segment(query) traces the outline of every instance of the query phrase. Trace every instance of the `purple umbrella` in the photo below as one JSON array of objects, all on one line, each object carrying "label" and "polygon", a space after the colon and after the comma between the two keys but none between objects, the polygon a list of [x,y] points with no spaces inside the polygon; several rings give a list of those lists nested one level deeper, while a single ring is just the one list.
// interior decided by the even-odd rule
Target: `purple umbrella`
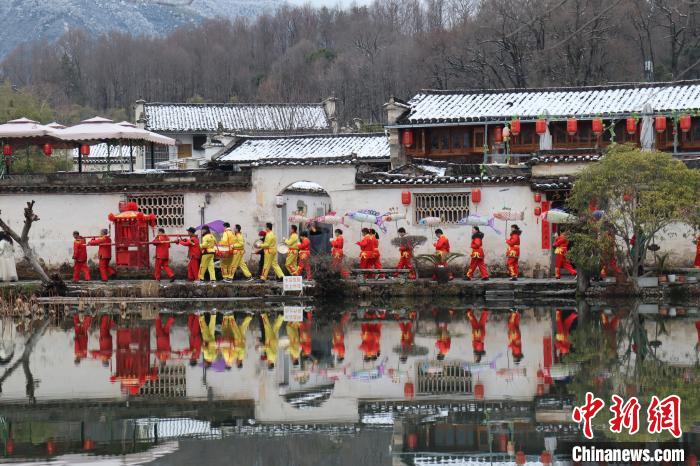
[{"label": "purple umbrella", "polygon": [[222,233],[225,229],[223,220],[215,220],[208,223],[196,227],[196,230],[200,230],[205,226],[209,226],[210,230],[218,233]]},{"label": "purple umbrella", "polygon": [[[222,372],[226,371],[226,364],[224,359],[220,357],[217,357],[208,368],[216,372]],[[198,365],[201,367],[206,367],[204,362],[203,361]]]}]

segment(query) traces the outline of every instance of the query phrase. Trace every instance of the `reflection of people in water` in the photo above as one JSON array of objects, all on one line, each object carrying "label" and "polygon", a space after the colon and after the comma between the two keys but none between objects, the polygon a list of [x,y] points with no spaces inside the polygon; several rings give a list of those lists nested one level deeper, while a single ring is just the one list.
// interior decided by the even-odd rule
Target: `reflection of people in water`
[{"label": "reflection of people in water", "polygon": [[300,323],[299,328],[299,335],[303,358],[310,359],[312,350],[312,326],[312,312],[310,311],[305,312],[305,317],[304,321]]},{"label": "reflection of people in water", "polygon": [[261,317],[262,318],[264,333],[264,339],[263,354],[261,355],[262,359],[267,361],[269,371],[270,370],[274,369],[278,354],[279,340],[279,331],[284,321],[283,315],[277,315],[273,324],[271,324],[267,313],[263,313]]},{"label": "reflection of people in water", "polygon": [[361,344],[359,348],[363,353],[365,362],[377,360],[381,353],[380,348],[381,331],[382,323],[361,323]]},{"label": "reflection of people in water", "polygon": [[289,354],[292,360],[293,365],[299,365],[302,350],[300,336],[300,322],[286,322],[286,330],[289,343],[286,350]]},{"label": "reflection of people in water", "polygon": [[508,333],[509,347],[515,364],[519,364],[524,357],[522,350],[522,343],[520,326],[521,314],[516,310],[511,310],[508,321]]},{"label": "reflection of people in water", "polygon": [[155,321],[156,345],[156,352],[157,358],[163,366],[170,357],[172,352],[170,338],[170,331],[175,321],[172,316],[168,317],[164,324],[160,315],[159,314]]},{"label": "reflection of people in water", "polygon": [[99,350],[90,351],[93,358],[99,358],[102,362],[103,366],[108,367],[111,359],[113,351],[113,339],[110,331],[116,326],[110,315],[102,315],[100,321]]},{"label": "reflection of people in water", "polygon": [[339,321],[333,324],[332,333],[332,351],[335,356],[338,363],[343,363],[345,356],[345,328],[350,318],[350,312],[345,312],[341,317]]},{"label": "reflection of people in water", "polygon": [[92,316],[83,316],[80,314],[73,314],[74,332],[75,333],[74,340],[74,353],[75,357],[74,361],[77,366],[82,360],[87,357],[88,351],[88,333],[92,320]]},{"label": "reflection of people in water", "polygon": [[555,350],[560,360],[568,354],[570,353],[571,349],[570,334],[571,328],[577,317],[577,313],[572,311],[568,316],[564,317],[563,311],[557,308],[555,316],[556,321]]},{"label": "reflection of people in water", "polygon": [[619,325],[619,317],[615,315],[611,316],[605,313],[601,313],[601,324],[602,330],[607,341],[609,350],[616,356],[617,350],[617,332]]},{"label": "reflection of people in water", "polygon": [[207,313],[206,315],[200,315],[199,318],[200,330],[202,338],[203,347],[202,351],[205,367],[209,367],[213,363],[217,356],[218,352],[216,338],[216,314]]},{"label": "reflection of people in water", "polygon": [[195,366],[200,357],[202,345],[202,339],[199,318],[195,313],[188,314],[187,324],[189,336],[189,348],[182,353],[188,354],[190,359],[190,366]]},{"label": "reflection of people in water", "polygon": [[437,337],[435,345],[438,351],[437,356],[437,360],[441,361],[445,359],[446,355],[449,353],[451,346],[451,338],[448,327],[454,312],[453,310],[449,310],[443,309],[439,310],[435,309],[434,312],[436,320],[437,332]]},{"label": "reflection of people in water", "polygon": [[246,334],[249,326],[252,319],[252,315],[246,315],[240,325],[237,323],[234,315],[227,315],[223,317],[222,328],[222,336],[227,339],[229,344],[227,349],[222,350],[227,370],[231,368],[234,362],[239,369],[243,367],[243,362],[246,355]]},{"label": "reflection of people in water", "polygon": [[415,334],[414,321],[410,320],[399,322],[399,326],[401,331],[401,348],[400,363],[406,363],[409,355],[412,350],[414,346]]},{"label": "reflection of people in water", "polygon": [[485,349],[486,325],[488,318],[489,312],[487,309],[483,309],[479,318],[477,319],[472,309],[467,309],[467,316],[472,328],[472,345],[475,362],[479,363],[484,355],[486,354]]}]

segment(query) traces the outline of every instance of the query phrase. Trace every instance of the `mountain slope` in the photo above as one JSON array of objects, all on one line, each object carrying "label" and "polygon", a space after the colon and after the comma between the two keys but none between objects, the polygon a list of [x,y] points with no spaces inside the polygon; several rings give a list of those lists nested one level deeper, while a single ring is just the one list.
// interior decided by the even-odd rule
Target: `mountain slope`
[{"label": "mountain slope", "polygon": [[251,17],[265,11],[270,11],[280,4],[280,0],[0,0],[0,18],[5,18],[4,26],[0,30],[0,58],[20,44],[40,39],[54,40],[62,35],[68,28],[82,28],[93,34],[98,34],[114,30],[139,34],[162,34],[184,24],[198,23],[208,18],[231,18],[239,16]]}]

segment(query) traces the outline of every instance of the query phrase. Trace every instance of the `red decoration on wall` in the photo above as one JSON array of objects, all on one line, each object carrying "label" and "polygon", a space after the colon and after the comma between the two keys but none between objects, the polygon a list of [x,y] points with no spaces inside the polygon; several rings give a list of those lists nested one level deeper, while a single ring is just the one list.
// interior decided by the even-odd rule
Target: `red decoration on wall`
[{"label": "red decoration on wall", "polygon": [[8,157],[12,156],[13,152],[13,149],[11,145],[9,144],[5,144],[3,147],[3,155],[7,157]]},{"label": "red decoration on wall", "polygon": [[401,200],[403,205],[406,206],[410,205],[411,203],[411,192],[407,191],[403,191],[401,194]]},{"label": "red decoration on wall", "polygon": [[592,130],[595,135],[599,135],[603,133],[603,123],[602,119],[598,118],[596,118],[592,120]]},{"label": "red decoration on wall", "polygon": [[679,125],[682,132],[689,132],[691,128],[692,124],[690,115],[681,115],[679,119]]},{"label": "red decoration on wall", "polygon": [[577,119],[575,118],[571,118],[567,119],[567,126],[566,124],[567,132],[568,134],[574,136],[577,132]]},{"label": "red decoration on wall", "polygon": [[82,144],[80,147],[80,155],[83,156],[89,156],[90,154],[90,146],[87,144]]},{"label": "red decoration on wall", "polygon": [[511,122],[510,126],[510,130],[512,135],[515,136],[519,135],[521,130],[521,123],[519,119],[513,119]]},{"label": "red decoration on wall", "polygon": [[536,132],[540,136],[545,134],[547,130],[547,123],[545,119],[538,119],[535,126]]},{"label": "red decoration on wall", "polygon": [[418,437],[416,433],[409,433],[407,436],[407,446],[408,450],[416,450],[418,445]]},{"label": "red decoration on wall", "polygon": [[47,156],[51,156],[53,151],[52,145],[48,143],[47,143],[43,145],[42,149],[43,153]]},{"label": "red decoration on wall", "polygon": [[[551,246],[551,227],[550,222],[546,220],[542,220],[542,249],[550,250]],[[551,201],[543,201],[541,204],[541,208],[542,214],[550,210],[551,205]]]},{"label": "red decoration on wall", "polygon": [[471,201],[476,204],[480,203],[481,201],[481,192],[479,188],[476,188],[471,191]]},{"label": "red decoration on wall", "polygon": [[474,387],[474,393],[475,399],[479,400],[483,400],[484,399],[485,391],[484,386],[481,382],[477,382]]},{"label": "red decoration on wall", "polygon": [[405,148],[406,147],[410,147],[414,145],[414,135],[413,130],[404,130],[403,133],[402,138],[402,142]]},{"label": "red decoration on wall", "polygon": [[496,126],[493,133],[494,135],[494,142],[497,143],[502,143],[503,141],[503,134],[502,129],[500,126]]},{"label": "red decoration on wall", "polygon": [[636,134],[637,128],[637,119],[635,118],[631,117],[626,119],[626,129],[628,134],[632,135]]},{"label": "red decoration on wall", "polygon": [[539,218],[540,214],[541,216],[542,211],[541,206],[540,208],[539,206],[534,208],[534,215]]},{"label": "red decoration on wall", "polygon": [[655,119],[655,128],[658,133],[662,133],[666,131],[667,127],[667,123],[666,118],[665,116],[657,116]]},{"label": "red decoration on wall", "polygon": [[542,201],[542,197],[540,193],[535,193],[534,196],[534,200],[536,203],[540,203]]}]

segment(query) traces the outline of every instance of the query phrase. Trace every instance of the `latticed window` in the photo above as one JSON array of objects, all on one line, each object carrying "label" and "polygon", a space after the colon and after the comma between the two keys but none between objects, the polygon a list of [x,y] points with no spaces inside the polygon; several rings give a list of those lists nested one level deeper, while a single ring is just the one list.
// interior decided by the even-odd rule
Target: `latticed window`
[{"label": "latticed window", "polygon": [[444,223],[454,224],[469,214],[469,192],[456,193],[417,193],[413,195],[415,208],[415,223],[426,217],[436,217],[441,218]]},{"label": "latticed window", "polygon": [[158,368],[158,379],[148,381],[139,389],[139,396],[149,396],[175,398],[187,397],[186,386],[186,370],[184,364],[180,363],[173,365],[162,366]]},{"label": "latticed window", "polygon": [[456,394],[471,393],[472,389],[471,380],[471,373],[458,361],[447,362],[443,361],[427,361],[417,364],[416,370],[417,394],[425,395],[438,394]]},{"label": "latticed window", "polygon": [[142,195],[136,195],[128,196],[128,201],[135,201],[138,205],[140,211],[146,214],[155,214],[157,221],[157,225],[163,227],[180,228],[184,226],[184,194],[144,194]]}]

